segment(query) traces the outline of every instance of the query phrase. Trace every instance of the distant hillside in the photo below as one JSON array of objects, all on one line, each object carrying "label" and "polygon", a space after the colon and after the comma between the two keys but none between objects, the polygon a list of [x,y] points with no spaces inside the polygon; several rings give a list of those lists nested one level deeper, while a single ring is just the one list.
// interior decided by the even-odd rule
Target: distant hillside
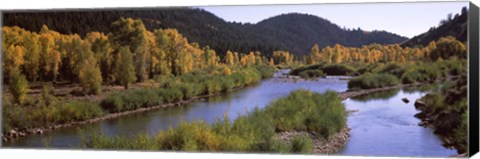
[{"label": "distant hillside", "polygon": [[327,20],[312,15],[292,13],[294,14],[285,14],[273,17],[262,21],[255,25],[262,31],[262,33],[267,34],[273,38],[269,40],[275,40],[283,46],[292,50],[295,52],[307,52],[315,44],[319,44],[320,47],[324,47],[328,45],[332,46],[338,43],[346,46],[359,47],[366,44],[376,43],[383,44],[392,44],[401,42],[406,40],[406,38],[395,34],[383,31],[377,31],[367,32],[359,29],[351,30],[345,30]]},{"label": "distant hillside", "polygon": [[257,24],[244,24],[227,22],[211,13],[201,9],[187,8],[160,8],[153,9],[110,10],[54,11],[19,12],[5,12],[3,16],[3,24],[7,26],[18,26],[33,31],[39,31],[42,25],[45,24],[51,29],[66,34],[71,34],[76,33],[82,36],[91,31],[98,31],[108,33],[110,24],[121,17],[129,17],[142,19],[147,29],[151,30],[159,28],[176,28],[192,42],[197,42],[203,46],[207,45],[214,49],[221,55],[230,50],[244,53],[253,50],[258,50],[268,55],[274,50],[286,50],[298,54],[305,54],[316,43],[323,47],[338,43],[347,46],[359,46],[372,43],[386,44],[399,43],[408,39],[395,34],[381,31],[366,32],[358,29],[352,30],[346,30],[326,20],[316,16],[301,14],[288,14],[276,16],[262,21]]},{"label": "distant hillside", "polygon": [[420,45],[425,46],[432,41],[435,41],[441,38],[441,37],[452,36],[456,37],[459,41],[465,42],[467,40],[468,16],[468,12],[467,8],[462,8],[462,10],[460,14],[456,14],[453,18],[447,17],[447,19],[446,20],[442,20],[441,25],[438,27],[433,27],[428,31],[419,35],[416,36],[401,44],[402,47],[412,47],[416,45]]}]

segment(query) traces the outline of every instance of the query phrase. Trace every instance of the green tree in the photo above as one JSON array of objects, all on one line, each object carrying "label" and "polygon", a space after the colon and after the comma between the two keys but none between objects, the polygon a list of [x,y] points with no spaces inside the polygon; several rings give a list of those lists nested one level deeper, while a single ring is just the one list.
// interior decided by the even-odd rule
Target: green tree
[{"label": "green tree", "polygon": [[460,58],[466,58],[467,56],[466,48],[464,44],[457,40],[453,37],[449,36],[444,38],[439,39],[436,43],[436,47],[431,51],[430,55],[430,59],[434,60],[434,61],[440,58],[444,59],[448,59],[453,56],[456,56]]},{"label": "green tree", "polygon": [[109,79],[109,75],[112,71],[112,62],[113,64],[112,50],[108,37],[102,33],[97,32],[87,33],[87,39],[91,44],[91,49],[93,53],[94,53],[100,67],[100,71],[102,72],[102,78],[106,81],[110,80]]},{"label": "green tree", "polygon": [[129,50],[133,55],[134,66],[137,78],[140,81],[146,80],[148,77],[148,72],[147,68],[148,66],[147,62],[146,62],[148,58],[146,54],[148,49],[146,48],[147,46],[146,33],[147,31],[143,23],[140,19],[124,18],[123,17],[118,20],[112,23],[110,40],[113,42],[114,48],[118,48],[125,46],[129,46]]},{"label": "green tree", "polygon": [[25,57],[25,62],[24,66],[28,79],[32,81],[36,81],[38,77],[38,75],[40,64],[40,46],[38,40],[38,35],[34,33],[27,36],[26,37],[24,42],[25,52],[29,54]]},{"label": "green tree", "polygon": [[120,47],[118,56],[115,63],[115,78],[120,84],[124,86],[125,89],[128,89],[128,85],[133,82],[136,81],[135,71],[132,54],[128,46],[124,46],[126,47]]},{"label": "green tree", "polygon": [[14,72],[19,72],[20,68],[20,66],[24,64],[24,58],[25,52],[22,46],[10,46],[4,53],[3,65],[4,69],[6,75],[9,75]]},{"label": "green tree", "polygon": [[10,78],[9,83],[10,81],[9,87],[8,87],[14,98],[15,102],[20,103],[18,104],[23,104],[27,97],[28,87],[28,81],[27,81],[25,76],[18,72],[13,72],[10,74]]},{"label": "green tree", "polygon": [[83,89],[83,92],[88,94],[92,93],[95,94],[99,94],[101,91],[102,81],[102,77],[100,69],[97,65],[96,63],[96,59],[93,57],[91,57],[84,61],[79,73],[79,79]]},{"label": "green tree", "polygon": [[167,75],[171,74],[170,67],[169,69],[169,64],[166,53],[169,45],[169,38],[162,29],[158,29],[154,31],[155,45],[157,49],[152,53],[152,58],[153,56],[154,60],[152,60],[152,64],[156,64],[153,67],[155,68],[156,72],[161,74],[163,75]]}]

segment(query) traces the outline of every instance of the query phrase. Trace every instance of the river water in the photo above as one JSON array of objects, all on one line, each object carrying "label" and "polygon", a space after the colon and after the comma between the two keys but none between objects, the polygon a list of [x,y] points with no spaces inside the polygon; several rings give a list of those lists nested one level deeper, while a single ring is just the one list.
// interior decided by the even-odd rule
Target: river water
[{"label": "river water", "polygon": [[[12,148],[45,148],[66,149],[79,148],[81,137],[97,133],[102,133],[109,136],[119,135],[124,136],[131,136],[142,133],[154,136],[160,130],[165,130],[171,127],[175,127],[182,122],[201,120],[211,123],[227,114],[232,121],[239,115],[244,115],[256,107],[262,108],[274,100],[287,95],[292,91],[299,89],[305,89],[322,93],[328,90],[340,92],[347,90],[347,80],[342,77],[330,77],[319,79],[314,81],[296,80],[282,76],[288,70],[283,70],[276,73],[274,78],[264,80],[257,84],[229,93],[204,99],[181,106],[132,114],[113,119],[101,121],[91,124],[82,125],[50,131],[40,135],[31,135],[5,143],[1,146]],[[377,94],[354,99],[348,99],[344,101],[347,109],[352,110],[359,110],[348,117],[348,124],[351,129],[351,137],[344,149],[336,155],[354,155],[371,156],[375,155],[394,156],[447,156],[455,154],[455,150],[449,150],[441,146],[441,142],[431,129],[417,126],[419,120],[412,116],[416,113],[413,104],[414,100],[420,97],[423,93],[415,92],[396,91]],[[400,100],[405,97],[411,100],[407,105]]]}]

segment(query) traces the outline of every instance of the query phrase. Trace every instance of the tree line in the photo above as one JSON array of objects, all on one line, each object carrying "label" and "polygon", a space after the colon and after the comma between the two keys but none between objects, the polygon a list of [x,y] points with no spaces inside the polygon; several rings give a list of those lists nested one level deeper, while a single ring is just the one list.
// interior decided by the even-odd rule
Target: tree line
[{"label": "tree line", "polygon": [[127,87],[131,82],[141,82],[156,76],[172,76],[181,75],[197,69],[202,69],[221,65],[240,66],[248,66],[266,63],[270,61],[258,51],[252,51],[248,53],[242,53],[227,51],[226,56],[220,57],[216,51],[207,46],[202,47],[197,43],[192,43],[175,29],[157,29],[152,32],[147,30],[140,19],[121,18],[111,24],[111,31],[107,34],[99,32],[90,32],[83,38],[76,34],[60,34],[44,25],[39,32],[31,32],[16,26],[2,28],[2,50],[4,54],[3,66],[4,70],[4,80],[5,84],[11,84],[21,77],[30,82],[54,81],[68,81],[82,84],[85,93],[100,93],[102,84],[118,84]]},{"label": "tree line", "polygon": [[431,41],[427,46],[423,47],[422,46],[411,48],[413,47],[401,47],[399,44],[389,45],[372,44],[359,47],[347,47],[337,44],[332,47],[327,46],[321,50],[318,45],[314,45],[307,56],[303,60],[308,64],[315,64],[320,62],[324,62],[333,64],[352,63],[368,64],[397,62],[398,63],[403,63],[419,61],[435,61],[439,59],[446,59],[452,56],[456,56],[464,59],[467,57],[466,48],[466,44],[459,41],[454,37],[448,36],[435,41]]},{"label": "tree line", "polygon": [[407,38],[391,33],[383,31],[373,31],[367,33],[360,29],[344,29],[320,17],[302,14],[286,14],[266,19],[256,24],[244,23],[228,22],[205,10],[198,8],[182,8],[171,7],[167,8],[148,8],[123,10],[119,9],[107,10],[108,9],[95,10],[59,11],[51,12],[39,11],[19,12],[5,12],[3,18],[3,25],[8,26],[18,26],[30,31],[39,32],[44,24],[51,29],[63,34],[78,34],[83,38],[88,33],[96,31],[106,33],[110,32],[110,24],[122,17],[130,17],[136,19],[141,19],[148,30],[152,32],[156,29],[176,28],[182,35],[186,37],[192,42],[197,42],[202,46],[208,46],[222,56],[229,50],[236,52],[240,52],[247,53],[251,50],[259,51],[269,56],[274,50],[286,50],[297,55],[305,55],[313,44],[316,43],[323,47],[337,43],[347,46],[357,47],[372,43],[389,44],[398,43],[407,40]]}]

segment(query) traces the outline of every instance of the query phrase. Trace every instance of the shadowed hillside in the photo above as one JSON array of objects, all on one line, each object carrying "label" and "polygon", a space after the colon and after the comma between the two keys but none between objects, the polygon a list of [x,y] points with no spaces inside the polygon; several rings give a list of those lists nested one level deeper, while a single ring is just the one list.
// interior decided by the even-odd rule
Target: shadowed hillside
[{"label": "shadowed hillside", "polygon": [[189,8],[169,8],[151,9],[110,10],[54,11],[37,11],[13,13],[4,12],[3,24],[7,26],[18,26],[28,30],[38,32],[44,23],[51,29],[64,34],[78,34],[82,36],[91,31],[97,31],[108,33],[110,29],[110,24],[121,17],[141,18],[147,29],[151,30],[159,28],[176,28],[192,42],[197,42],[203,46],[207,45],[216,50],[218,54],[222,55],[228,50],[246,53],[253,50],[257,50],[269,56],[275,50],[286,50],[298,54],[306,54],[313,44],[317,43],[321,47],[338,43],[347,46],[358,47],[364,45],[373,43],[386,44],[399,43],[407,39],[398,35],[382,31],[366,32],[358,29],[352,30],[345,30],[327,20],[315,16],[303,14],[289,14],[276,16],[262,21],[257,24],[244,24],[231,22],[227,22],[211,13],[201,9]]},{"label": "shadowed hillside", "polygon": [[461,14],[457,14],[452,18],[450,15],[446,20],[442,20],[439,27],[433,27],[428,31],[422,34],[416,36],[401,44],[402,47],[412,47],[416,45],[420,45],[425,46],[432,41],[435,41],[441,38],[441,37],[452,36],[461,41],[465,42],[467,38],[467,34],[468,22],[467,24],[468,16],[468,12],[467,8],[462,8]]}]

